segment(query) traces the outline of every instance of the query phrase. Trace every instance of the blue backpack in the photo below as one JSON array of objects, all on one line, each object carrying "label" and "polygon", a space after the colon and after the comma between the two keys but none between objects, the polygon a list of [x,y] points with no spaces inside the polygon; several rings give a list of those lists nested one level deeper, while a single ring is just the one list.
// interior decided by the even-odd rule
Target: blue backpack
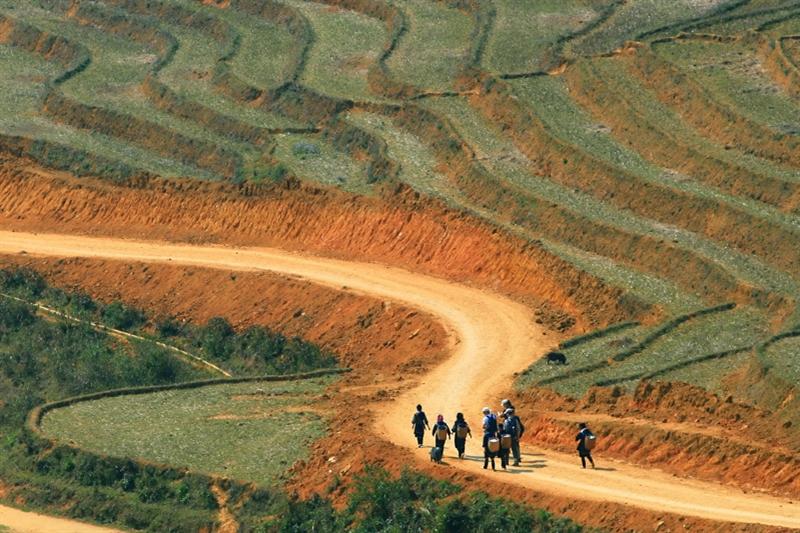
[{"label": "blue backpack", "polygon": [[490,413],[490,414],[486,415],[486,428],[484,429],[485,433],[497,433],[497,419],[495,415]]}]

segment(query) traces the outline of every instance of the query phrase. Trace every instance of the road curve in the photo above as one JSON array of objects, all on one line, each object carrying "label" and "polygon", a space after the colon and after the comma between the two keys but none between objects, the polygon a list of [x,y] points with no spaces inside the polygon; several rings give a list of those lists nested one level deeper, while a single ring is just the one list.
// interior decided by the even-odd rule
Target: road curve
[{"label": "road curve", "polygon": [[[497,392],[508,389],[513,373],[524,368],[549,347],[548,339],[528,308],[501,295],[436,278],[378,264],[350,262],[269,249],[187,245],[102,238],[0,231],[0,252],[63,257],[89,257],[145,262],[161,262],[234,270],[267,270],[299,277],[324,285],[350,290],[416,307],[439,318],[451,336],[451,355],[410,390],[395,399],[379,418],[375,429],[382,435],[394,435],[401,445],[413,450],[420,460],[427,460],[427,450],[418,450],[410,429],[410,421],[415,403],[423,403],[430,417],[442,412],[450,423],[456,410],[463,411],[474,427],[480,426],[480,408],[484,405],[499,409]],[[713,520],[752,523],[800,529],[800,506],[783,498],[748,493],[718,484],[688,480],[622,463],[600,460],[602,470],[581,470],[576,456],[535,449],[526,450],[522,468],[496,473],[483,470],[478,438],[468,442],[467,460],[454,459],[452,449],[446,450],[446,464],[475,473],[477,489],[485,476],[538,491],[581,499],[621,503],[654,511],[675,513]]]}]

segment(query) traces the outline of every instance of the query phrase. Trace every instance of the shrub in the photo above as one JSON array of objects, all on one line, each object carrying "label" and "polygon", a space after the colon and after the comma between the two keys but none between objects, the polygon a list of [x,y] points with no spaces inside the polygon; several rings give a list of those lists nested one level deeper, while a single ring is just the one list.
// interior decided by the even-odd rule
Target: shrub
[{"label": "shrub", "polygon": [[445,481],[439,481],[418,473],[404,471],[399,478],[392,478],[384,469],[367,467],[364,474],[356,478],[355,487],[345,511],[337,512],[329,500],[316,496],[306,501],[290,500],[287,509],[277,524],[262,523],[259,530],[291,533],[303,531],[332,532],[347,530],[359,532],[399,532],[404,531],[447,532],[544,531],[556,533],[580,533],[584,528],[567,519],[554,518],[547,512],[477,492],[461,498],[462,488]]},{"label": "shrub", "polygon": [[13,268],[0,270],[0,285],[4,291],[12,293],[20,297],[34,298],[38,298],[46,288],[47,284],[41,275],[37,272],[28,268]]},{"label": "shrub", "polygon": [[178,336],[183,334],[185,329],[181,323],[174,317],[168,316],[158,318],[155,322],[155,330],[158,335],[165,338]]},{"label": "shrub", "polygon": [[29,305],[13,300],[2,298],[0,301],[0,331],[18,330],[33,323],[35,319],[33,308]]},{"label": "shrub", "polygon": [[102,319],[105,324],[114,328],[127,331],[134,329],[146,323],[146,317],[142,311],[126,305],[119,301],[116,301],[104,307],[102,314]]},{"label": "shrub", "polygon": [[196,333],[199,344],[207,355],[213,358],[220,360],[227,360],[230,356],[233,350],[231,341],[235,333],[233,328],[227,320],[221,317],[216,317],[209,319],[206,325],[198,329]]}]

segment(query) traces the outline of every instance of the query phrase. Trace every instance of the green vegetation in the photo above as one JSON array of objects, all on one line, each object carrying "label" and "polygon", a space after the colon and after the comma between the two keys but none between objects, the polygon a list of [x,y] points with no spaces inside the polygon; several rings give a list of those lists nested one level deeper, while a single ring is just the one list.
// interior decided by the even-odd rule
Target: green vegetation
[{"label": "green vegetation", "polygon": [[442,91],[450,89],[454,79],[463,67],[465,58],[470,46],[470,35],[472,31],[472,19],[467,13],[447,6],[445,2],[431,2],[423,0],[403,0],[395,3],[406,13],[409,29],[403,36],[395,53],[389,58],[388,65],[391,74],[399,80],[424,89]]},{"label": "green vegetation", "polygon": [[778,134],[792,135],[797,137],[800,144],[800,109],[792,99],[764,73],[760,60],[745,46],[702,41],[687,41],[660,45],[656,49],[659,53],[695,78],[721,102],[754,121],[769,127]]},{"label": "green vegetation", "polygon": [[376,62],[386,39],[384,27],[380,21],[348,10],[336,9],[312,2],[287,0],[287,4],[298,9],[310,22],[315,37],[309,58],[301,80],[311,88],[321,93],[344,99],[365,100],[374,99],[367,86],[366,74],[369,67]]},{"label": "green vegetation", "polygon": [[[332,354],[296,337],[289,338],[259,326],[252,326],[238,333],[223,317],[212,317],[206,324],[181,323],[170,317],[157,317],[152,319],[139,309],[130,307],[119,301],[103,304],[80,292],[68,292],[48,286],[36,272],[24,269],[0,270],[0,290],[27,301],[40,301],[68,315],[168,343],[198,355],[227,369],[237,376],[253,376],[296,373],[336,366],[336,359]],[[8,305],[25,305],[18,302],[6,301]],[[114,387],[100,386],[91,390],[100,390]],[[144,382],[128,383],[128,385],[148,384]],[[84,325],[67,326],[87,329]],[[86,392],[90,390],[77,390],[70,393]],[[121,386],[127,383],[119,382],[114,386]]]},{"label": "green vegetation", "polygon": [[195,379],[206,374],[175,358],[171,352],[148,343],[117,341],[84,325],[49,321],[39,317],[31,306],[5,298],[0,298],[0,388],[3,398],[9,398],[0,408],[0,424],[16,426],[22,423],[27,412],[36,405],[50,399],[132,385],[152,385]]},{"label": "green vegetation", "polygon": [[766,350],[761,354],[763,363],[768,370],[779,375],[788,382],[797,383],[800,378],[800,337],[795,336],[783,339],[768,346]]},{"label": "green vegetation", "polygon": [[603,3],[584,0],[571,0],[567,1],[551,0],[531,2],[524,0],[495,0],[497,14],[490,41],[488,45],[484,62],[490,70],[500,73],[519,73],[536,71],[549,66],[546,62],[553,59],[549,54],[556,41],[584,27],[596,18]]},{"label": "green vegetation", "polygon": [[[121,396],[81,403],[55,411],[45,417],[46,427],[67,442],[85,445],[88,450],[44,441],[23,425],[30,410],[43,403],[83,394],[150,385],[167,386],[214,376],[208,369],[199,369],[152,342],[121,338],[56,315],[38,312],[34,306],[18,300],[39,301],[86,322],[90,320],[183,346],[234,370],[238,374],[261,375],[293,372],[336,365],[333,357],[310,344],[254,327],[237,334],[223,318],[216,318],[201,326],[180,323],[168,317],[152,321],[141,311],[119,302],[102,304],[81,293],[67,292],[49,286],[37,273],[24,269],[0,270],[0,364],[0,447],[0,478],[12,487],[6,497],[73,517],[155,531],[194,531],[210,528],[216,521],[217,503],[204,472],[257,481],[260,511],[267,514],[285,504],[285,497],[271,488],[305,451],[305,445],[325,431],[325,423],[308,405],[333,378],[300,381],[224,384],[203,389],[170,390],[136,397]],[[128,457],[140,457],[169,464],[161,467],[138,462]],[[105,449],[83,439],[90,435],[100,439]],[[190,467],[191,474],[174,466]],[[99,404],[102,415],[92,410]]]},{"label": "green vegetation", "polygon": [[416,189],[430,195],[448,197],[450,189],[446,178],[436,171],[436,163],[435,156],[430,147],[415,135],[396,126],[391,119],[374,113],[360,112],[348,114],[347,121],[371,133],[378,135],[385,140],[388,146],[388,153],[389,157],[400,163],[401,169],[399,178]]},{"label": "green vegetation", "polygon": [[713,0],[709,1],[679,0],[664,2],[657,0],[638,0],[629,2],[620,2],[614,12],[603,24],[572,44],[571,51],[578,55],[592,55],[606,53],[620,46],[627,40],[636,40],[656,30],[678,27],[683,23],[707,16],[728,3],[733,4],[736,0]]},{"label": "green vegetation", "polygon": [[43,419],[42,427],[45,434],[62,442],[73,442],[85,449],[103,455],[138,458],[146,461],[188,468],[193,471],[252,481],[264,486],[271,486],[281,480],[289,467],[307,455],[307,445],[325,433],[325,423],[313,410],[311,403],[333,381],[332,377],[311,380],[213,385],[196,389],[165,391],[134,397],[120,396],[79,403],[49,412]]},{"label": "green vegetation", "polygon": [[227,62],[237,76],[256,87],[264,89],[271,89],[280,85],[293,74],[294,65],[291,60],[293,48],[298,45],[284,25],[263,17],[257,17],[235,9],[216,9],[215,15],[232,25],[241,37],[240,47],[237,54]]},{"label": "green vegetation", "polygon": [[721,392],[723,378],[745,363],[748,355],[759,339],[766,339],[768,335],[767,323],[763,314],[746,308],[709,314],[688,320],[673,327],[658,326],[629,328],[563,349],[569,365],[549,365],[543,360],[538,361],[524,372],[517,386],[525,387],[541,383],[569,396],[580,397],[593,385],[618,385],[631,391],[642,378],[672,379],[704,387],[713,392]]},{"label": "green vegetation", "polygon": [[[784,41],[787,54],[800,62],[796,39],[784,39],[800,32],[800,7],[792,0],[469,1],[361,0],[346,2],[232,0],[224,7],[192,0],[97,0],[74,6],[61,0],[0,0],[4,31],[0,41],[0,147],[80,175],[98,175],[120,182],[140,174],[260,183],[293,183],[298,178],[363,195],[390,194],[392,187],[375,188],[375,182],[396,180],[536,244],[582,276],[581,291],[604,285],[623,290],[622,299],[664,317],[654,325],[638,310],[629,314],[647,323],[567,348],[568,367],[534,365],[521,380],[521,386],[540,384],[576,396],[597,383],[631,388],[639,378],[681,380],[722,391],[727,375],[755,362],[780,370],[795,357],[791,341],[771,343],[753,357],[750,348],[800,323],[800,158],[800,104],[770,55],[769,43]],[[334,365],[332,355],[260,328],[237,332],[221,318],[199,326],[146,316],[119,303],[104,305],[44,288],[33,297],[65,311],[173,344],[239,375],[292,372]],[[168,354],[173,368],[135,366],[153,356],[138,342],[111,341],[95,332],[61,324],[72,350],[91,337],[95,360],[81,352],[81,374],[102,373],[102,386],[181,379],[199,371]],[[6,387],[29,387],[36,401],[83,389],[45,370],[41,383],[4,382]],[[688,312],[734,300],[738,309],[676,322]],[[648,341],[628,357],[607,363],[639,342]],[[59,355],[41,353],[33,359],[37,366]],[[608,54],[631,40],[639,41],[618,54]],[[101,366],[124,356],[133,362]],[[22,359],[13,372],[26,372]]]},{"label": "green vegetation", "polygon": [[[338,187],[355,193],[368,194],[373,190],[369,185],[365,165],[338,152],[333,147],[318,136],[314,136],[299,134],[282,134],[275,137],[276,146],[275,155],[277,159],[285,163],[292,174],[321,183]],[[316,150],[297,150],[303,146],[313,146]]]},{"label": "green vegetation", "polygon": [[383,470],[372,468],[357,478],[354,492],[349,498],[347,508],[336,512],[329,501],[318,497],[305,502],[291,502],[288,511],[279,521],[278,530],[282,532],[313,531],[325,533],[346,530],[361,532],[375,531],[545,531],[556,533],[577,533],[585,530],[570,520],[556,518],[542,510],[536,510],[501,499],[493,498],[482,492],[474,492],[459,496],[463,491],[462,487],[447,482],[434,480],[426,476],[406,471],[398,478],[392,478]]}]

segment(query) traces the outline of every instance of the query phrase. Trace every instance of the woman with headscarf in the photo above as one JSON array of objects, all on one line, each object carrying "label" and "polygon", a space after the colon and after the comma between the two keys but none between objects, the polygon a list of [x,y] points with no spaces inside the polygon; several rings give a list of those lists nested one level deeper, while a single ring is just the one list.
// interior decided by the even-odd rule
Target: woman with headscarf
[{"label": "woman with headscarf", "polygon": [[457,450],[459,459],[464,459],[466,438],[471,436],[471,431],[467,422],[465,421],[463,413],[459,412],[456,416],[456,420],[452,428],[452,432],[454,436],[454,443]]},{"label": "woman with headscarf", "polygon": [[449,427],[444,421],[443,415],[439,414],[437,417],[437,421],[433,428],[432,433],[435,439],[435,447],[443,449],[446,441],[450,436],[451,432]]}]

